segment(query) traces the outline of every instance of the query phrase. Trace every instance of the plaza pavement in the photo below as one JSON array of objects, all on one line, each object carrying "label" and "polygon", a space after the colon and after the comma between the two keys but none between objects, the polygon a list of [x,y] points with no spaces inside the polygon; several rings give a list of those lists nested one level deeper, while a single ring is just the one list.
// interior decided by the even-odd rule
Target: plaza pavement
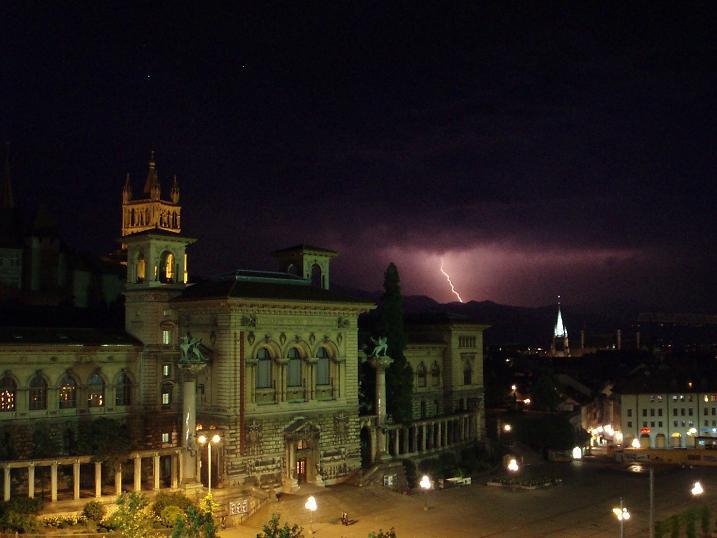
[{"label": "plaza pavement", "polygon": [[[633,517],[625,525],[625,537],[648,536],[648,480],[646,472],[635,473],[613,464],[576,462],[560,464],[545,464],[537,471],[562,476],[564,484],[550,489],[527,491],[492,487],[479,483],[466,487],[432,491],[428,495],[429,510],[424,510],[426,497],[422,494],[404,495],[378,487],[359,488],[345,485],[323,488],[305,486],[295,495],[285,495],[277,502],[268,504],[241,526],[221,531],[222,538],[245,537],[254,538],[274,511],[281,514],[281,520],[303,525],[306,537],[310,536],[310,516],[303,506],[309,494],[316,497],[318,508],[313,518],[313,528],[317,537],[367,537],[369,532],[394,527],[399,538],[417,537],[549,537],[553,538],[594,537],[615,537],[618,531],[618,524],[611,511],[622,495]],[[712,521],[717,520],[717,469],[684,469],[667,468],[656,471],[655,486],[656,521],[696,504],[707,503],[712,507]],[[700,500],[692,499],[688,488],[699,478],[706,491]],[[340,525],[339,518],[344,510],[356,523],[348,527]]]}]

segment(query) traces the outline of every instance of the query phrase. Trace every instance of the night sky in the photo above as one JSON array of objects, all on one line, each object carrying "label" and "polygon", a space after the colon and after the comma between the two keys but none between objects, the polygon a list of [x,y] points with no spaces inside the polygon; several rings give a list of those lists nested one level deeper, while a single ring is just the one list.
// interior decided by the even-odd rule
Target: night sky
[{"label": "night sky", "polygon": [[706,4],[675,11],[644,4],[608,10],[599,4],[447,2],[426,7],[424,2],[294,2],[200,3],[186,9],[169,2],[1,2],[0,7],[0,137],[12,143],[12,176],[17,199],[28,215],[45,203],[58,219],[63,236],[77,250],[108,252],[119,234],[121,191],[126,171],[133,176],[135,194],[142,189],[150,149],[154,149],[165,194],[175,173],[182,189],[183,232],[200,240],[190,253],[190,270],[207,276],[237,268],[275,269],[270,251],[302,242],[339,250],[332,272],[335,283],[371,290],[379,290],[388,261],[398,264],[405,293],[429,295],[442,302],[456,299],[439,269],[441,258],[463,298],[521,305],[548,305],[560,293],[565,303],[639,303],[647,308],[713,311],[717,295],[715,231],[717,120],[715,16]]}]

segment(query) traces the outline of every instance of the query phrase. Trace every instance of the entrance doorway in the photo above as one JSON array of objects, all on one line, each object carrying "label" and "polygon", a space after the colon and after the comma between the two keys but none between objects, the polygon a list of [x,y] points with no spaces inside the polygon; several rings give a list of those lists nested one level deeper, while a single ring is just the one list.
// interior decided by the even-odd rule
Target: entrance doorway
[{"label": "entrance doorway", "polygon": [[307,470],[306,462],[306,458],[301,458],[296,461],[296,465],[295,472],[298,483],[301,484],[306,482],[306,468]]}]

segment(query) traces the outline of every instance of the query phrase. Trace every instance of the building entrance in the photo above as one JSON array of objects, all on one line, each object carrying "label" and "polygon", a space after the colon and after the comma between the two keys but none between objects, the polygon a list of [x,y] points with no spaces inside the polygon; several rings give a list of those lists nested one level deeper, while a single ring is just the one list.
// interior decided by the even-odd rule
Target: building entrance
[{"label": "building entrance", "polygon": [[301,484],[306,482],[306,471],[307,467],[306,462],[307,462],[306,458],[301,458],[296,461],[296,465],[295,472],[298,483]]}]

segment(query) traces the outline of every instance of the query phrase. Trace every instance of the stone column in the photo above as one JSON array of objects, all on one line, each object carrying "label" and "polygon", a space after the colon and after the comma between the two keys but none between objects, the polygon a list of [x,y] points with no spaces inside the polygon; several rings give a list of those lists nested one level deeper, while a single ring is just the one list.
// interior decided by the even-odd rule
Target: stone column
[{"label": "stone column", "polygon": [[178,460],[179,456],[176,454],[172,454],[171,457],[170,471],[171,477],[171,488],[175,490],[178,486]]},{"label": "stone column", "polygon": [[438,420],[435,425],[437,431],[436,432],[436,448],[441,448],[442,446],[443,435],[442,428],[442,422]]},{"label": "stone column", "polygon": [[133,458],[134,468],[134,491],[138,492],[141,491],[141,456],[137,455]]},{"label": "stone column", "polygon": [[32,462],[28,467],[28,498],[34,498],[35,474],[35,466]]},{"label": "stone column", "polygon": [[73,499],[77,501],[80,497],[80,464],[78,460],[73,463]]},{"label": "stone column", "polygon": [[427,444],[428,428],[426,423],[424,423],[420,426],[422,426],[422,452],[425,452],[427,449]]},{"label": "stone column", "polygon": [[402,429],[403,441],[403,453],[406,454],[410,452],[409,438],[410,432],[409,427],[407,426]]},{"label": "stone column", "polygon": [[160,489],[160,457],[158,454],[154,454],[153,459],[153,477],[154,481],[153,485],[156,492]]},{"label": "stone column", "polygon": [[400,453],[400,439],[399,441],[400,429],[398,428],[393,430],[394,436],[394,440],[393,438],[394,446],[394,457],[398,457]]},{"label": "stone column", "polygon": [[94,466],[95,472],[95,476],[94,480],[95,484],[95,498],[101,498],[102,494],[102,462],[95,462]]},{"label": "stone column", "polygon": [[196,426],[196,377],[185,368],[184,373],[182,410],[182,444],[185,450],[184,451],[183,483],[193,483],[197,481],[197,477],[196,473],[197,463]]},{"label": "stone column", "polygon": [[115,470],[115,475],[114,479],[115,487],[115,495],[119,497],[122,493],[122,468],[121,464],[118,464]]},{"label": "stone column", "polygon": [[6,466],[4,469],[4,482],[3,501],[10,501],[11,489],[11,472],[10,468]]},{"label": "stone column", "polygon": [[53,462],[50,467],[51,471],[51,502],[57,502],[58,474],[58,466],[57,462]]},{"label": "stone column", "polygon": [[386,419],[386,396],[385,371],[393,361],[387,356],[371,357],[371,364],[376,371],[375,396],[375,410],[377,417],[377,449],[374,460],[379,462],[386,454],[386,441],[385,437],[386,433],[384,426]]},{"label": "stone column", "polygon": [[448,431],[448,421],[444,419],[443,424],[443,445],[446,446],[449,444]]}]

